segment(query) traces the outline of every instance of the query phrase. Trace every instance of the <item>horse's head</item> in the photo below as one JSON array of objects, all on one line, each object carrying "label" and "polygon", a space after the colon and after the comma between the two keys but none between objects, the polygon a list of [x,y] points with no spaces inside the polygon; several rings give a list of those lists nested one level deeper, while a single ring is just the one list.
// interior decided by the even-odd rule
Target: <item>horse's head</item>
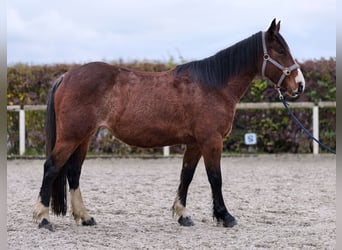
[{"label": "horse's head", "polygon": [[263,51],[264,55],[263,54],[262,75],[264,77],[268,77],[276,86],[280,93],[285,94],[291,97],[295,97],[303,93],[305,86],[305,81],[302,73],[298,65],[291,54],[288,46],[286,42],[279,32],[280,28],[280,21],[276,25],[276,20],[274,19],[271,24],[268,30],[262,34]]}]

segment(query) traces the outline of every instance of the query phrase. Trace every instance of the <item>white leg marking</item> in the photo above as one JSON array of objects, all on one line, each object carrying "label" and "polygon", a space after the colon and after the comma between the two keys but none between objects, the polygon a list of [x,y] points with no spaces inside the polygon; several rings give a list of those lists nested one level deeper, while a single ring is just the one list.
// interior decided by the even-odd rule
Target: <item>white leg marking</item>
[{"label": "white leg marking", "polygon": [[188,216],[186,207],[185,207],[181,204],[179,196],[177,195],[174,202],[173,209],[177,216],[179,217],[181,216],[186,217]]},{"label": "white leg marking", "polygon": [[79,224],[78,223],[80,219],[83,221],[91,219],[84,205],[79,186],[76,190],[71,189],[70,191],[71,207],[71,211],[77,224]]},{"label": "white leg marking", "polygon": [[44,206],[41,202],[41,197],[39,196],[35,205],[34,204],[33,214],[33,218],[36,223],[40,223],[44,218],[48,220],[49,222],[49,207]]}]

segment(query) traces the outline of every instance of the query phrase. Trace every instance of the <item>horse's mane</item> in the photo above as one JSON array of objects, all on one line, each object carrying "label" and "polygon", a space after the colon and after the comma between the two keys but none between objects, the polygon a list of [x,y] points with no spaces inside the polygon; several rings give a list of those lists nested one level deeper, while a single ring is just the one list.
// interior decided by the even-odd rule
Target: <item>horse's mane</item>
[{"label": "horse's mane", "polygon": [[262,54],[262,32],[258,32],[250,37],[243,40],[230,47],[223,50],[210,57],[200,60],[194,61],[180,65],[175,68],[175,75],[178,75],[188,71],[193,79],[203,85],[214,87],[219,87],[224,85],[231,78],[247,67],[256,65]]}]

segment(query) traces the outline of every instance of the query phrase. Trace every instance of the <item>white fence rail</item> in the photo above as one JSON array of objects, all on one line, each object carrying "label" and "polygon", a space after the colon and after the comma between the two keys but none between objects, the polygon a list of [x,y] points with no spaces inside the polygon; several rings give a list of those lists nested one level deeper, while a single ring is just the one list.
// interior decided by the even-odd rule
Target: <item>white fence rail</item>
[{"label": "white fence rail", "polygon": [[[25,126],[25,111],[37,111],[42,110],[40,111],[46,110],[46,105],[27,105],[23,106],[17,105],[7,106],[7,111],[12,111],[19,112],[19,154],[24,156],[25,150],[25,135],[26,131]],[[332,107],[336,107],[336,102],[320,102],[316,105],[311,102],[300,102],[296,103],[290,103],[290,108],[311,108],[313,114],[312,118],[313,126],[313,135],[319,139],[319,108]],[[236,109],[278,109],[283,108],[283,103],[239,103]],[[319,154],[319,146],[317,142],[313,142],[313,154]],[[163,148],[163,156],[169,156],[170,152],[169,147],[167,146]]]}]

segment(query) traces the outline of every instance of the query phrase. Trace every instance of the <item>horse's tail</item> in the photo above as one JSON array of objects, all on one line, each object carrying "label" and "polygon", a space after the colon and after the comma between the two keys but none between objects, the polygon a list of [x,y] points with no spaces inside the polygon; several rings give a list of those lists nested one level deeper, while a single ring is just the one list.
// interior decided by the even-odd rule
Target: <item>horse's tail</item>
[{"label": "horse's tail", "polygon": [[[45,133],[46,131],[46,159],[48,160],[56,142],[56,126],[55,107],[55,103],[54,98],[56,91],[63,80],[63,76],[61,76],[55,82],[50,90],[48,97],[46,116]],[[67,200],[66,179],[67,169],[63,166],[60,170],[58,175],[52,184],[51,205],[52,211],[57,215],[61,215],[59,214],[65,215],[67,210]]]},{"label": "horse's tail", "polygon": [[55,116],[54,99],[55,93],[56,91],[63,79],[63,76],[60,76],[55,82],[49,92],[48,97],[47,108],[46,113],[45,134],[46,132],[46,146],[45,150],[46,154],[46,159],[48,159],[55,145],[56,139],[56,120]]}]

